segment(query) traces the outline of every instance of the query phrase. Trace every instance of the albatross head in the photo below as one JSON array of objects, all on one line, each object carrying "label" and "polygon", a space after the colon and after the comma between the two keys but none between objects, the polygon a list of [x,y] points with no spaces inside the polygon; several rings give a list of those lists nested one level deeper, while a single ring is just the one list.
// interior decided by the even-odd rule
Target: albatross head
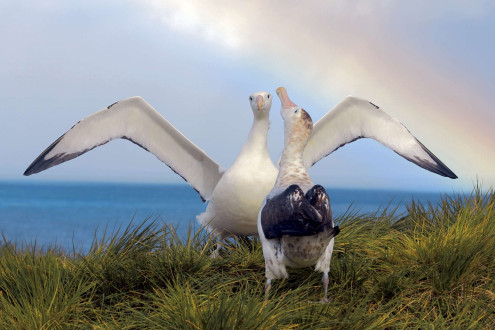
[{"label": "albatross head", "polygon": [[284,87],[281,87],[277,88],[276,92],[281,102],[281,106],[280,113],[283,119],[285,119],[285,115],[294,109],[299,108],[288,96],[286,89]]},{"label": "albatross head", "polygon": [[284,119],[285,143],[295,145],[293,146],[298,146],[297,149],[304,148],[312,132],[313,126],[312,120],[309,114],[303,109],[290,100],[284,87],[279,87],[276,91],[280,99],[282,104],[280,112],[283,119]]},{"label": "albatross head", "polygon": [[290,100],[284,87],[279,87],[276,91],[281,101],[282,106],[280,111],[281,115],[284,120],[284,124],[286,135],[292,136],[295,138],[305,141],[308,139],[312,132],[313,127],[313,123],[311,118],[309,114],[303,109]]},{"label": "albatross head", "polygon": [[264,115],[268,115],[271,107],[272,101],[272,95],[266,92],[257,92],[252,94],[249,97],[250,104],[255,117],[263,116]]}]

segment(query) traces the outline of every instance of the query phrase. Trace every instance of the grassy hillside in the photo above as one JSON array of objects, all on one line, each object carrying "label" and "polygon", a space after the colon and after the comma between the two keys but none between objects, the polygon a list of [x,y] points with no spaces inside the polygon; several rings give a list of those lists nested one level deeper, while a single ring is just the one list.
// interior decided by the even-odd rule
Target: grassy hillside
[{"label": "grassy hillside", "polygon": [[256,240],[233,240],[221,259],[208,258],[214,243],[205,232],[190,234],[186,241],[178,239],[174,229],[157,222],[147,221],[140,225],[131,225],[119,233],[94,242],[91,251],[85,255],[51,249],[42,252],[34,246],[17,246],[4,240],[0,248],[0,328],[24,329],[70,327],[134,329],[151,328],[195,329],[310,328],[469,328],[495,328],[495,192],[483,193],[477,189],[469,196],[446,196],[439,205],[409,204],[407,216],[401,218],[385,211],[379,214],[360,215],[351,211],[337,219],[341,232],[337,238],[331,266],[329,292],[332,302],[327,304],[316,303],[322,296],[321,274],[313,272],[311,268],[289,270],[291,278],[274,282],[269,299],[264,299],[264,265],[261,244]]}]

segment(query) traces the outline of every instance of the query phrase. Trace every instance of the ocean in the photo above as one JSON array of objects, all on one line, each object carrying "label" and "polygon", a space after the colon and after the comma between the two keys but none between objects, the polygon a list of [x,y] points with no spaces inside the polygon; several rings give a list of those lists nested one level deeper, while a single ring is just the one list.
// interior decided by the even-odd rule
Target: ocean
[{"label": "ocean", "polygon": [[[100,237],[105,229],[109,234],[121,227],[125,227],[132,221],[138,225],[148,218],[172,224],[177,227],[180,236],[185,237],[189,226],[199,229],[195,216],[205,210],[206,206],[195,191],[186,184],[168,185],[162,184],[86,183],[50,183],[0,182],[0,231],[6,241],[21,244],[36,244],[38,248],[59,247],[67,251],[88,252],[94,237]],[[406,207],[413,198],[418,201],[437,203],[441,197],[440,193],[379,190],[327,189],[331,201],[334,217],[341,215],[350,207],[355,211],[362,213],[371,213],[390,205],[389,209],[397,207],[397,214],[406,213]]]}]

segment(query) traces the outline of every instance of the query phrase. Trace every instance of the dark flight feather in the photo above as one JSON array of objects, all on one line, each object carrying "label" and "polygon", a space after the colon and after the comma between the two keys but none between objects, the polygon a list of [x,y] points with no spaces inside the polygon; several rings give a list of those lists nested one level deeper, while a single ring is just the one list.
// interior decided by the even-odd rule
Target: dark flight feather
[{"label": "dark flight feather", "polygon": [[[270,199],[268,199],[261,213],[261,223],[264,235],[267,239],[280,238],[285,235],[294,236],[310,236],[318,234],[328,228],[332,228],[332,223],[329,199],[323,187],[318,185],[309,190],[306,196],[299,186],[295,185],[291,185],[282,193]],[[338,234],[338,229],[336,229],[334,234]]]}]

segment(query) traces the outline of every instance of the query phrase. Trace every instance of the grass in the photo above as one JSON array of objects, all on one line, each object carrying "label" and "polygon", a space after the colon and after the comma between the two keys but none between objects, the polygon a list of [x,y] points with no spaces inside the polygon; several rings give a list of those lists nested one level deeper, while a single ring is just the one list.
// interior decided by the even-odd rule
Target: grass
[{"label": "grass", "polygon": [[495,328],[495,194],[493,190],[482,192],[476,188],[471,194],[446,196],[436,205],[411,202],[406,216],[400,217],[389,211],[363,215],[350,211],[336,219],[342,231],[337,238],[331,266],[329,294],[333,301],[327,304],[314,303],[322,296],[321,275],[310,269],[290,269],[290,279],[275,281],[269,298],[265,300],[263,290],[265,281],[262,249],[258,240],[231,240],[221,258],[209,258],[214,242],[206,232],[190,233],[185,241],[179,238],[174,228],[149,219],[138,225],[131,224],[119,233],[106,235],[100,240],[95,239],[89,253],[82,255],[53,248],[41,250],[36,246],[16,245],[4,240],[0,247],[0,329],[33,329],[73,328],[136,329],[150,328],[189,329],[320,328]]}]

